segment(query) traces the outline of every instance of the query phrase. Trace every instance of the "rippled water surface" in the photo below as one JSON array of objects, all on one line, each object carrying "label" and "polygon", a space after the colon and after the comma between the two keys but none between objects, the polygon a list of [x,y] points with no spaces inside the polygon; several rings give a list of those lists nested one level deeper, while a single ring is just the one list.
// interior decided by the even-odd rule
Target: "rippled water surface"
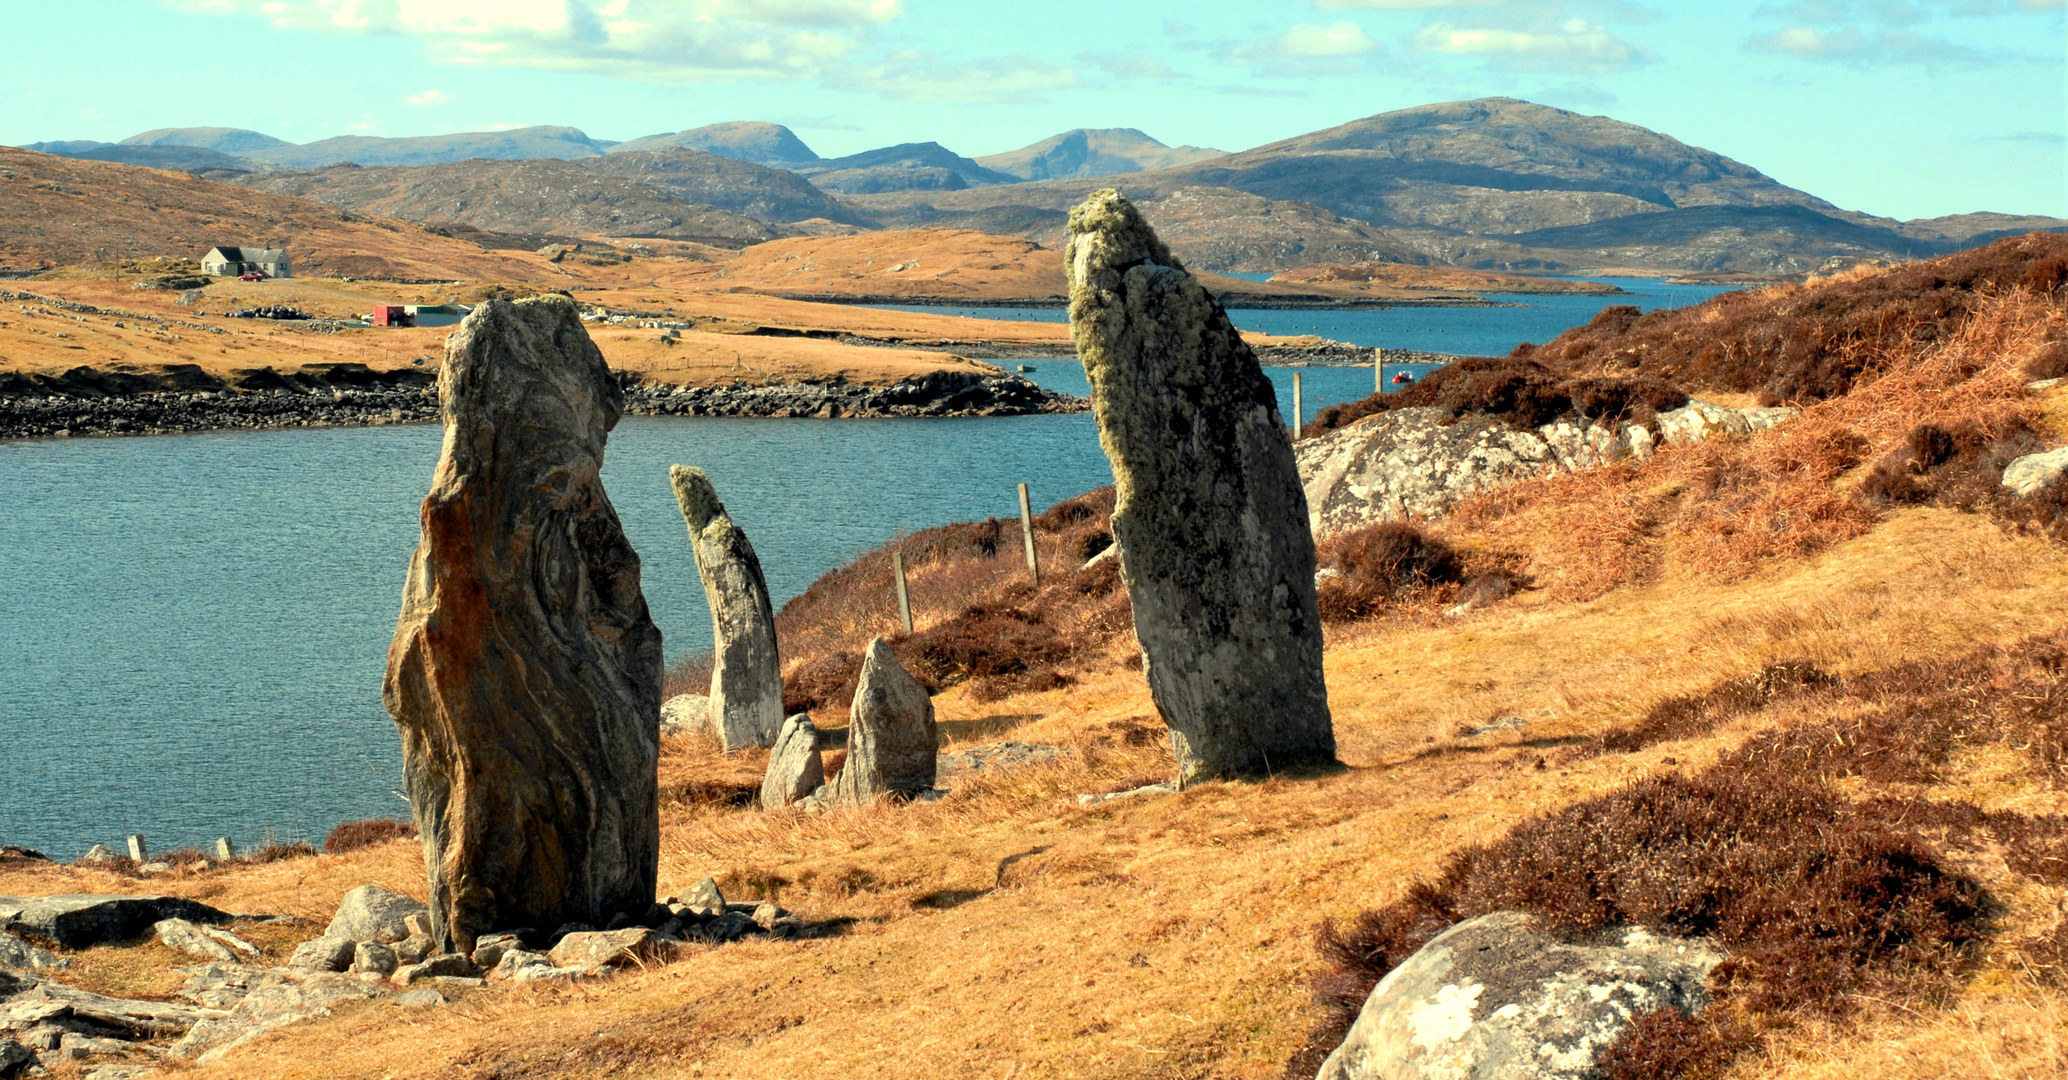
[{"label": "rippled water surface", "polygon": [[[139,831],[160,851],[228,834],[246,845],[267,836],[317,840],[339,820],[407,814],[398,789],[399,742],[379,702],[379,682],[440,434],[432,425],[0,443],[0,659],[0,738],[7,774],[0,782],[0,842],[26,845],[63,859]],[[748,420],[628,417],[611,437],[604,481],[644,562],[644,588],[670,657],[709,647],[709,617],[665,471],[674,461],[704,466],[758,550],[779,605],[845,559],[904,530],[1016,511],[1014,484],[1028,481],[1040,507],[1111,481],[1089,415],[954,420]],[[1317,333],[1361,343],[1437,348],[1374,322],[1396,310],[1376,312],[1236,312],[1238,324],[1288,333],[1311,319]],[[1305,413],[1371,392],[1370,369],[1304,368]],[[1498,319],[1514,334],[1513,308],[1413,309],[1428,335],[1445,320]],[[1033,362],[1035,380],[1082,393],[1082,369],[1063,360]],[[1289,412],[1291,369],[1269,369]],[[1590,318],[1598,303],[1559,310],[1572,322]],[[1445,350],[1506,352],[1510,342]]]}]

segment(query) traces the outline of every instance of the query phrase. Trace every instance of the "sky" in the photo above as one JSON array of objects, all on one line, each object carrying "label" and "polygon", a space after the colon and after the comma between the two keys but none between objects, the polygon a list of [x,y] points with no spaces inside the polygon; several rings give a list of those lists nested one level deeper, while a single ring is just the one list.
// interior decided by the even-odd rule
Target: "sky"
[{"label": "sky", "polygon": [[1165,142],[1239,150],[1403,107],[1488,96],[1511,96],[1640,125],[1742,162],[1848,209],[1906,219],[1983,210],[2068,216],[2068,16],[2061,0],[1727,0],[1641,3],[1636,0],[1130,0],[201,0],[0,0],[16,43],[0,85],[0,145],[63,139],[117,140],[155,127],[241,126],[300,143],[342,134],[399,136],[557,123],[617,141],[737,119],[784,123],[825,157],[901,142],[935,141],[970,157],[1006,151],[1076,127],[1135,127]]}]

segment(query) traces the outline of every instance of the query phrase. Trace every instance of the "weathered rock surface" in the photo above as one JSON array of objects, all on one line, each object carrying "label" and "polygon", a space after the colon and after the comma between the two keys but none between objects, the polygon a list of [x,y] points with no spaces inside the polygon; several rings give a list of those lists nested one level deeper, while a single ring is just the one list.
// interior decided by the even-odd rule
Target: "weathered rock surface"
[{"label": "weathered rock surface", "polygon": [[1656,937],[1638,928],[1622,932],[1615,941],[1599,945],[1570,945],[1531,928],[1525,915],[1499,911],[1460,924],[1439,935],[1389,973],[1371,993],[1349,1034],[1320,1070],[1318,1080],[1575,1080],[1596,1077],[1596,1057],[1618,1036],[1634,1013],[1668,1007],[1693,1012],[1707,1004],[1702,982],[1722,957],[1701,941]]},{"label": "weathered rock surface", "polygon": [[323,936],[351,941],[399,942],[410,936],[409,916],[426,914],[427,905],[410,897],[373,885],[355,887],[345,895]]},{"label": "weathered rock surface", "polygon": [[170,897],[71,894],[45,897],[0,897],[0,931],[11,931],[49,940],[66,949],[79,949],[106,942],[142,937],[160,920],[176,917],[197,923],[218,923],[230,918],[226,913],[194,901]]},{"label": "weathered rock surface", "polygon": [[441,948],[469,951],[476,936],[507,926],[553,926],[576,919],[602,924],[620,912],[643,913],[653,901],[658,859],[657,757],[662,651],[638,582],[641,567],[599,479],[605,443],[623,408],[619,388],[568,299],[482,303],[449,338],[439,386],[446,433],[441,459],[422,512],[423,537],[412,561],[382,695],[403,736],[406,786],[425,848],[435,937]]},{"label": "weathered rock surface", "polygon": [[714,878],[706,877],[697,882],[681,899],[681,905],[689,914],[701,917],[713,918],[724,914],[727,910],[727,902]]},{"label": "weathered rock surface", "polygon": [[198,925],[183,919],[164,919],[155,924],[152,929],[158,941],[169,947],[200,958],[234,962],[240,958],[226,943],[208,934]]},{"label": "weathered rock surface", "polygon": [[323,972],[335,972],[342,971],[353,962],[356,955],[356,942],[349,938],[326,935],[303,943],[294,950],[286,966],[293,969]]},{"label": "weathered rock surface", "polygon": [[1117,491],[1113,527],[1153,700],[1170,727],[1183,781],[1334,762],[1335,745],[1322,668],[1322,635],[1314,584],[1315,554],[1305,495],[1273,388],[1218,304],[1177,261],[1127,200],[1107,188],[1071,210],[1067,256],[1072,334],[1090,383],[1103,447],[1113,467]]},{"label": "weathered rock surface", "polygon": [[357,943],[350,969],[354,973],[368,973],[383,976],[393,973],[401,964],[395,949],[389,945],[376,941],[364,941]]},{"label": "weathered rock surface", "polygon": [[214,982],[220,987],[241,979],[243,994],[226,1014],[198,1020],[168,1052],[174,1058],[198,1057],[201,1062],[213,1061],[232,1048],[266,1033],[301,1021],[329,1015],[340,1004],[383,996],[382,991],[353,976],[330,973],[300,973],[274,969],[247,969],[245,973],[204,975],[189,981]]},{"label": "weathered rock surface", "polygon": [[772,745],[783,722],[782,693],[773,610],[759,560],[744,531],[733,522],[703,470],[677,464],[670,469],[671,484],[687,526],[712,617],[715,655],[708,715],[725,751]]},{"label": "weathered rock surface", "polygon": [[566,968],[588,968],[600,966],[624,966],[655,957],[661,945],[652,931],[640,926],[618,930],[569,934],[556,943],[547,955],[554,966]]},{"label": "weathered rock surface", "polygon": [[70,967],[70,960],[33,945],[7,933],[0,933],[0,968],[11,968],[61,970]]},{"label": "weathered rock surface", "polygon": [[515,934],[492,934],[477,938],[476,945],[470,957],[478,968],[491,971],[496,968],[505,954],[523,947],[521,940]]},{"label": "weathered rock surface", "polygon": [[466,955],[455,953],[444,953],[427,958],[420,962],[404,965],[393,970],[391,978],[396,985],[408,986],[424,980],[440,978],[475,978],[482,974]]},{"label": "weathered rock surface", "polygon": [[505,953],[489,977],[493,980],[520,983],[554,979],[575,978],[588,974],[587,969],[555,966],[546,954],[522,949],[516,949]]},{"label": "weathered rock surface", "polygon": [[893,792],[912,796],[933,789],[939,740],[932,705],[925,690],[903,667],[881,638],[875,638],[866,649],[858,685],[851,704],[847,762],[830,786],[830,802],[862,803]]},{"label": "weathered rock surface", "polygon": [[1033,744],[1014,741],[1004,741],[939,756],[937,763],[937,780],[944,783],[950,779],[981,773],[990,773],[1051,762],[1067,753],[1063,747],[1047,744]]},{"label": "weathered rock surface", "polygon": [[1444,517],[1470,495],[1534,476],[1592,468],[1622,460],[1647,460],[1660,445],[1688,443],[1719,436],[1742,436],[1769,428],[1795,414],[1790,408],[1731,409],[1692,399],[1686,406],[1657,415],[1658,434],[1639,424],[1580,424],[1562,420],[1531,430],[1516,429],[1496,418],[1469,415],[1449,423],[1443,410],[1428,407],[1397,409],[1367,417],[1349,426],[1297,444],[1297,457],[1314,535],[1321,538],[1384,521]]},{"label": "weathered rock surface", "polygon": [[710,698],[704,695],[682,694],[669,699],[661,706],[660,733],[666,737],[710,729]]},{"label": "weathered rock surface", "polygon": [[2051,485],[2068,469],[2068,446],[2017,458],[2004,468],[2001,484],[2019,496],[2028,497]]},{"label": "weathered rock surface", "polygon": [[764,810],[773,810],[788,806],[816,791],[824,782],[823,759],[817,744],[818,734],[809,714],[798,714],[785,720],[772,750],[760,794],[760,801]]}]

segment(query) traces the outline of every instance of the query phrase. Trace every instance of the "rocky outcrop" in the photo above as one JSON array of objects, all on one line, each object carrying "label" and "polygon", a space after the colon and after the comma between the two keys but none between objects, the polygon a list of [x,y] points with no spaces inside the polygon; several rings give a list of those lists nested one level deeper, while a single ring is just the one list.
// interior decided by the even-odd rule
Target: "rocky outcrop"
[{"label": "rocky outcrop", "polygon": [[1641,929],[1629,929],[1598,945],[1569,944],[1532,928],[1526,915],[1498,912],[1461,923],[1433,939],[1388,974],[1370,994],[1349,1034],[1321,1068],[1317,1080],[1466,1080],[1470,1078],[1581,1080],[1598,1076],[1596,1059],[1638,1013],[1666,1007],[1692,1013],[1707,1004],[1703,981],[1723,957],[1701,941],[1657,937]]},{"label": "rocky outcrop", "polygon": [[1170,254],[1132,205],[1108,188],[1071,211],[1067,263],[1072,333],[1091,386],[1101,442],[1112,464],[1118,494],[1112,522],[1153,701],[1171,728],[1182,782],[1334,762],[1335,744],[1322,668],[1322,633],[1315,594],[1315,551],[1292,447],[1270,383],[1218,304]]},{"label": "rocky outcrop", "polygon": [[809,715],[801,713],[786,719],[772,750],[760,794],[760,804],[764,810],[774,810],[789,806],[810,795],[825,782],[822,756],[817,744],[817,731]]},{"label": "rocky outcrop", "polygon": [[2020,497],[2028,497],[2051,485],[2068,469],[2068,446],[2017,458],[2004,468],[2001,484]]},{"label": "rocky outcrop", "polygon": [[823,801],[860,804],[888,794],[914,796],[933,789],[939,740],[932,706],[924,687],[906,671],[881,638],[875,638],[865,650],[858,686],[851,704],[847,760]]},{"label": "rocky outcrop", "polygon": [[630,387],[627,391],[627,411],[663,415],[777,417],[951,417],[1006,416],[1083,411],[1084,403],[1080,398],[1043,388],[1016,374],[986,376],[976,372],[937,371],[883,386],[857,385],[841,381],[807,382],[757,386],[745,384],[687,387],[659,385]]},{"label": "rocky outcrop", "polygon": [[0,897],[0,929],[42,939],[69,950],[142,936],[161,920],[177,918],[197,923],[221,923],[230,915],[199,902],[173,897],[70,894],[44,897]]},{"label": "rocky outcrop", "polygon": [[38,947],[10,934],[0,933],[0,968],[62,970],[70,967],[70,960]]},{"label": "rocky outcrop", "polygon": [[421,513],[422,539],[412,560],[382,696],[402,735],[406,787],[423,840],[429,877],[432,932],[441,950],[470,951],[475,937],[495,930],[643,914],[653,902],[658,856],[657,761],[662,649],[640,588],[640,564],[599,479],[605,440],[621,414],[619,389],[569,300],[541,298],[483,303],[449,339],[439,387],[446,429],[444,450]]},{"label": "rocky outcrop", "polygon": [[1471,495],[1530,477],[1591,468],[1621,460],[1647,460],[1659,446],[1695,442],[1719,436],[1742,436],[1769,428],[1796,414],[1793,408],[1732,409],[1692,399],[1685,407],[1658,414],[1654,426],[1557,421],[1534,429],[1517,429],[1494,417],[1469,415],[1452,421],[1444,410],[1432,407],[1394,409],[1364,418],[1344,428],[1297,444],[1297,457],[1314,535],[1320,538],[1383,521],[1442,517]]},{"label": "rocky outcrop", "polygon": [[235,1047],[281,1027],[331,1014],[340,1004],[382,997],[382,989],[351,975],[213,964],[192,971],[184,992],[191,999],[205,996],[226,1011],[198,1019],[170,1049],[170,1057],[213,1061]]},{"label": "rocky outcrop", "polygon": [[244,958],[256,959],[261,953],[257,947],[227,931],[194,923],[184,919],[174,918],[159,921],[152,929],[158,941],[168,947],[204,959],[234,962]]},{"label": "rocky outcrop", "polygon": [[744,531],[733,522],[702,469],[675,464],[670,470],[671,484],[686,523],[713,621],[714,659],[708,708],[709,720],[727,753],[750,746],[767,747],[773,743],[783,720],[782,689],[773,609],[759,561]]}]

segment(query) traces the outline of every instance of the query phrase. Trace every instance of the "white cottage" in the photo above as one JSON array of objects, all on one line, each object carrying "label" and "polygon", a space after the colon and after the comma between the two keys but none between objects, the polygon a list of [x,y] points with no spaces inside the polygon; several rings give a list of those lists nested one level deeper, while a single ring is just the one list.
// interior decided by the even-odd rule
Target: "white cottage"
[{"label": "white cottage", "polygon": [[254,272],[275,278],[292,277],[290,260],[286,249],[269,249],[229,246],[218,246],[210,249],[202,259],[203,273],[218,276],[236,276]]}]

